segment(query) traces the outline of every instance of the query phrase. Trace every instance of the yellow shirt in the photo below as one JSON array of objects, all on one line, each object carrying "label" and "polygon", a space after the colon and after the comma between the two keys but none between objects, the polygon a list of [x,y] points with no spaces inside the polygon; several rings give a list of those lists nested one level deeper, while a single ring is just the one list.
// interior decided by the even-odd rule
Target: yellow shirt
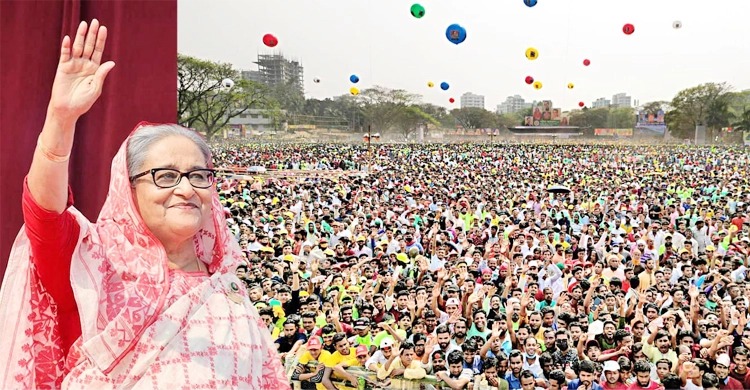
[{"label": "yellow shirt", "polygon": [[330,355],[325,360],[321,359],[321,360],[325,365],[326,367],[331,368],[337,365],[341,364],[345,367],[352,367],[360,365],[356,357],[356,349],[350,346],[349,355],[342,355],[337,351]]},{"label": "yellow shirt", "polygon": [[[316,360],[312,356],[309,351],[305,351],[299,358],[298,363],[302,365],[307,365],[311,361]],[[323,350],[320,355],[318,359],[317,359],[319,363],[325,364],[325,360],[330,359],[331,354],[327,351]],[[320,383],[316,383],[316,390],[326,390],[325,386]],[[308,371],[312,369],[308,368]]]},{"label": "yellow shirt", "polygon": [[390,365],[386,371],[385,364],[377,370],[377,375],[378,379],[382,380],[386,378],[390,375],[393,370],[402,368],[405,369],[403,376],[406,379],[423,379],[426,375],[426,371],[422,366],[420,360],[414,359],[408,367],[404,367],[403,363],[401,358],[396,358]]}]

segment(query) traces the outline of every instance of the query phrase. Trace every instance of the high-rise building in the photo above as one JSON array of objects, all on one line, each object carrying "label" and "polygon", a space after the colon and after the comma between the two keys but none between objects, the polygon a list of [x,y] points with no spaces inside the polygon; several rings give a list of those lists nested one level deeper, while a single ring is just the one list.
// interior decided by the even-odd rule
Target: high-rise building
[{"label": "high-rise building", "polygon": [[304,93],[303,82],[304,69],[299,61],[286,59],[282,54],[258,54],[258,60],[254,63],[258,65],[258,71],[242,71],[242,77],[249,80],[269,85],[290,84],[296,88],[302,93]]},{"label": "high-rise building", "polygon": [[482,95],[477,95],[470,92],[466,92],[461,96],[460,101],[461,108],[468,108],[472,107],[477,108],[485,108],[485,97]]},{"label": "high-rise building", "polygon": [[631,96],[626,95],[626,93],[619,93],[612,96],[612,106],[619,107],[632,107],[632,100]]},{"label": "high-rise building", "polygon": [[596,108],[607,107],[611,105],[611,101],[608,99],[606,99],[603,97],[596,99],[592,104],[592,108]]},{"label": "high-rise building", "polygon": [[505,114],[518,112],[530,108],[532,105],[532,103],[526,103],[524,99],[519,95],[512,96],[508,96],[504,102],[498,105],[496,112],[499,114]]}]

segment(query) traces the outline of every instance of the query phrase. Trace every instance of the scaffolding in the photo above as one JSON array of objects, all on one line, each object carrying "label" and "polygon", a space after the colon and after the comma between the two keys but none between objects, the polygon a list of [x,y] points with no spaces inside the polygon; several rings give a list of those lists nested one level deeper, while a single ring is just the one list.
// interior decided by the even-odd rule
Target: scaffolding
[{"label": "scaffolding", "polygon": [[281,54],[258,54],[258,59],[255,63],[258,67],[257,73],[252,72],[251,79],[269,85],[292,84],[298,89],[300,93],[304,94],[304,89],[303,85],[304,77],[304,69],[300,62],[296,60],[289,60]]}]

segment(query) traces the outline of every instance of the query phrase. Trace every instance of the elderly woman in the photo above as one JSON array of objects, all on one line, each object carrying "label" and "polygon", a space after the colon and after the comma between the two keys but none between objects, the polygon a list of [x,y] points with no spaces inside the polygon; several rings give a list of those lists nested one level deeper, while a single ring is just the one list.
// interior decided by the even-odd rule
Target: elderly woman
[{"label": "elderly woman", "polygon": [[68,160],[74,139],[75,123],[98,99],[105,79],[114,62],[100,63],[108,31],[95,20],[91,24],[81,23],[74,39],[64,37],[46,119],[24,187],[23,206],[25,225],[14,244],[0,298],[0,326],[4,332],[0,350],[0,388],[227,388],[282,389],[290,387],[273,344],[235,271],[241,259],[241,250],[228,231],[216,190],[208,145],[195,133],[176,125],[138,125],[113,159],[108,197],[95,224],[75,209],[68,187]]}]

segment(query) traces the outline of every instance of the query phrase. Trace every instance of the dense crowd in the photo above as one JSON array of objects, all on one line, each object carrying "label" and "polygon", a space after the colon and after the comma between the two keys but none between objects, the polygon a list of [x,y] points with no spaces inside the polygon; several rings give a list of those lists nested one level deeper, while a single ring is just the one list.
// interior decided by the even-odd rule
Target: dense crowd
[{"label": "dense crowd", "polygon": [[[458,389],[737,389],[750,388],[750,330],[748,326],[750,231],[750,155],[746,149],[601,145],[481,144],[429,145],[354,145],[314,144],[306,145],[257,145],[216,148],[216,165],[233,169],[238,175],[221,178],[218,186],[229,224],[248,259],[237,271],[271,334],[292,378],[303,389],[331,389],[342,386],[388,388],[390,380],[413,379],[431,387]],[[267,174],[241,176],[242,167],[264,166]]]}]

